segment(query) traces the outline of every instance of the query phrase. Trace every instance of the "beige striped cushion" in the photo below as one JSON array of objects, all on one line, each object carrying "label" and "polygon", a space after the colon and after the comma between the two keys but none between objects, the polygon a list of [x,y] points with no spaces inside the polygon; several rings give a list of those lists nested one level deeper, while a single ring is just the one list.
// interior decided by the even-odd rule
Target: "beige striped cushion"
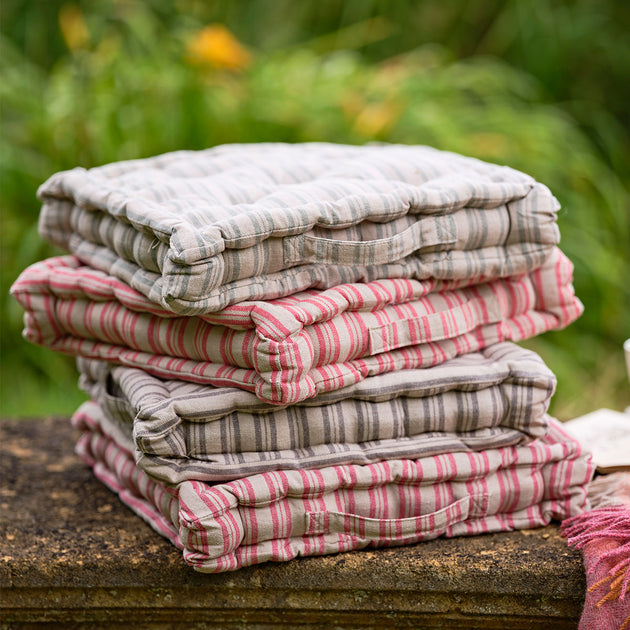
[{"label": "beige striped cushion", "polygon": [[103,413],[129,437],[133,431],[137,463],[150,475],[170,484],[193,478],[213,482],[276,469],[306,469],[346,463],[362,464],[389,458],[412,457],[506,446],[544,435],[548,429],[546,413],[556,379],[536,354],[510,343],[500,343],[479,352],[466,354],[434,367],[373,376],[347,388],[319,396],[303,404],[280,408],[263,403],[253,394],[233,388],[205,386],[176,380],[163,381],[137,369],[118,367],[99,361],[79,359],[82,388],[100,404]]},{"label": "beige striped cushion", "polygon": [[116,163],[88,170],[79,168],[52,176],[38,191],[44,204],[40,219],[41,236],[74,253],[94,267],[115,275],[164,307],[182,314],[207,313],[244,300],[279,297],[312,287],[325,288],[343,283],[391,277],[453,279],[506,276],[531,270],[543,262],[559,239],[555,218],[558,204],[547,188],[520,172],[426,147],[393,145],[357,147],[326,144],[226,145],[199,152],[182,151],[147,159]]}]

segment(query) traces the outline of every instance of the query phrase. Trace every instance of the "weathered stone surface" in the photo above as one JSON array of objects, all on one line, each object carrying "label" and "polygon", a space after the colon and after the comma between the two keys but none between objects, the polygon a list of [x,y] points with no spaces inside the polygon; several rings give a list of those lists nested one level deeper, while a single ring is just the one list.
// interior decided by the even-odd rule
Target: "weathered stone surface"
[{"label": "weathered stone surface", "polygon": [[200,575],[185,565],[180,552],[146,525],[92,476],[91,472],[73,453],[73,430],[65,418],[30,421],[2,421],[0,429],[0,627],[124,627],[132,622],[136,627],[173,628],[184,624],[191,628],[271,628],[293,626],[309,628],[576,628],[586,588],[580,554],[568,548],[555,526],[530,531],[433,541],[403,548],[364,551],[264,565],[218,575]]}]

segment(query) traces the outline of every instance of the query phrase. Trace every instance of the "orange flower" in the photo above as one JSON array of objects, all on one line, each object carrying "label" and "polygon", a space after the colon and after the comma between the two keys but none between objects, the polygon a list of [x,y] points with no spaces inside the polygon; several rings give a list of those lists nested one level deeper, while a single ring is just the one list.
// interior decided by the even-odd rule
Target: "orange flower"
[{"label": "orange flower", "polygon": [[58,19],[61,32],[64,40],[68,48],[72,51],[86,47],[89,42],[89,32],[85,23],[81,9],[78,5],[70,4],[64,4],[59,11]]},{"label": "orange flower", "polygon": [[468,139],[472,148],[476,154],[481,155],[489,159],[497,159],[506,155],[508,148],[508,139],[502,134],[494,132],[480,132],[469,134]]},{"label": "orange flower", "polygon": [[362,136],[367,137],[379,136],[387,133],[397,121],[400,113],[399,108],[394,102],[390,101],[368,104],[362,109],[356,118],[353,125],[353,130]]},{"label": "orange flower", "polygon": [[190,62],[197,65],[207,65],[217,68],[236,70],[245,69],[251,62],[251,54],[234,36],[226,27],[220,24],[211,24],[196,33],[187,46],[187,57]]}]

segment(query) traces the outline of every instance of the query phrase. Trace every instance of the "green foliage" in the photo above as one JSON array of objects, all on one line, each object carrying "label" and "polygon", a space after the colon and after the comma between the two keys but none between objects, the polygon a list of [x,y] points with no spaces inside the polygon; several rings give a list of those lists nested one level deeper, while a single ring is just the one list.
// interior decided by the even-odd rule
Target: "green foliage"
[{"label": "green foliage", "polygon": [[[583,98],[554,64],[579,53],[585,38],[610,56],[612,43],[602,34],[589,32],[588,20],[596,14],[598,28],[618,29],[592,2],[574,2],[575,17],[568,16],[566,3],[549,4],[549,14],[540,14],[533,1],[514,3],[493,2],[460,12],[455,2],[391,2],[386,12],[377,2],[276,3],[214,3],[211,10],[204,3],[182,0],[165,9],[163,3],[103,0],[83,4],[85,12],[64,28],[78,28],[68,50],[55,23],[61,5],[49,3],[45,25],[38,12],[41,3],[4,2],[4,24],[13,35],[0,41],[2,132],[0,140],[0,178],[2,182],[1,329],[0,415],[70,414],[80,399],[72,360],[21,342],[21,310],[6,296],[9,285],[25,266],[54,252],[38,238],[36,187],[57,170],[147,156],[178,149],[197,149],[228,142],[316,140],[355,143],[380,141],[430,145],[521,169],[548,185],[561,201],[562,248],[575,264],[575,290],[586,305],[585,315],[564,332],[550,333],[530,342],[559,377],[559,385],[551,411],[563,418],[603,406],[620,408],[630,403],[630,391],[624,370],[621,343],[630,333],[627,314],[630,303],[628,248],[630,241],[630,197],[626,183],[628,147],[620,131],[622,118],[598,101],[630,59],[630,54],[606,74],[584,53],[589,72],[575,77]],[[225,23],[253,48],[253,62],[239,71],[191,61],[188,47],[203,26],[214,19]],[[45,55],[28,34],[30,26],[53,51]],[[513,65],[521,49],[533,51],[519,69]],[[410,37],[406,24],[418,26],[416,38]],[[536,19],[527,20],[522,7],[529,7]],[[513,63],[486,54],[500,52]],[[274,19],[279,28],[261,28]]]}]

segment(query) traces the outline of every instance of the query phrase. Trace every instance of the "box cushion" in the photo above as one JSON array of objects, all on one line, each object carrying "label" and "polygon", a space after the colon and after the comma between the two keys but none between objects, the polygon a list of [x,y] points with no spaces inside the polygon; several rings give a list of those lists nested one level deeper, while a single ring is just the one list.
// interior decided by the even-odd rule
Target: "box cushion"
[{"label": "box cushion", "polygon": [[342,285],[323,291],[313,290],[266,302],[244,302],[215,313],[192,317],[177,317],[119,280],[86,266],[73,257],[59,257],[40,262],[23,271],[11,291],[26,310],[24,335],[31,341],[67,353],[138,367],[157,376],[252,390],[260,399],[277,404],[293,404],[355,383],[369,376],[397,370],[437,365],[450,358],[506,340],[516,341],[568,325],[580,315],[583,307],[572,291],[572,264],[557,248],[541,268],[531,272],[474,285],[453,281],[397,279]]},{"label": "box cushion", "polygon": [[338,284],[392,277],[452,279],[507,276],[539,267],[559,240],[556,215],[559,205],[547,188],[526,175],[512,169],[421,146],[386,145],[358,147],[320,143],[295,144],[263,143],[248,145],[225,145],[202,151],[180,151],[145,159],[119,162],[91,169],[78,168],[55,174],[40,187],[40,233],[47,240],[76,254],[85,262],[122,279],[169,310],[188,315],[214,311],[244,300],[273,298],[311,288],[327,288]]},{"label": "box cushion", "polygon": [[136,462],[152,476],[170,484],[189,479],[220,481],[277,469],[308,469],[340,464],[364,464],[385,459],[408,457],[414,458],[448,452],[473,451],[521,443],[546,434],[548,427],[546,412],[555,386],[555,377],[536,354],[507,342],[451,359],[438,366],[372,376],[349,387],[315,397],[300,404],[281,408],[261,401],[253,394],[238,389],[159,379],[139,369],[117,366],[96,360],[78,359],[82,388],[98,403],[108,420],[133,437]]},{"label": "box cushion", "polygon": [[367,465],[332,466],[308,471],[277,471],[248,476],[226,483],[211,485],[202,481],[185,481],[172,488],[150,478],[132,459],[133,440],[110,435],[110,426],[96,403],[88,401],[77,412],[72,421],[80,431],[76,452],[92,467],[96,476],[148,523],[183,551],[185,562],[202,572],[223,572],[268,561],[286,561],[298,556],[321,555],[370,547],[402,545],[443,536],[449,537],[538,527],[587,510],[586,487],[594,471],[590,459],[554,418],[549,418],[550,433],[527,445],[486,450],[476,453],[451,453],[417,459],[393,459]]}]

